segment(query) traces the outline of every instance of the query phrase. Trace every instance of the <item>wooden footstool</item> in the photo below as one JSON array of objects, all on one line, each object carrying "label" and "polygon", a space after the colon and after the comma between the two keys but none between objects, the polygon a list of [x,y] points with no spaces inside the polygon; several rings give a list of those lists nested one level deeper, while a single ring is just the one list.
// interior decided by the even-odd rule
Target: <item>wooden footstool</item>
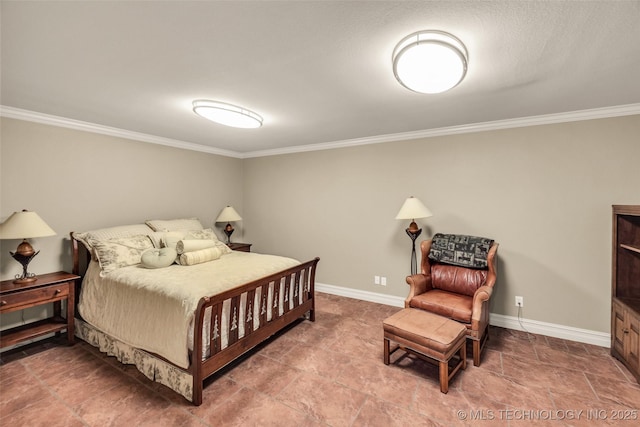
[{"label": "wooden footstool", "polygon": [[[447,393],[450,379],[457,373],[460,368],[466,369],[466,327],[458,322],[420,309],[406,308],[383,321],[384,337],[384,362],[387,366],[390,361],[390,355],[401,347],[405,351],[432,362],[437,361],[439,365],[440,388],[442,393]],[[450,369],[449,362],[457,353],[458,361]],[[390,340],[400,344],[390,351]]]}]

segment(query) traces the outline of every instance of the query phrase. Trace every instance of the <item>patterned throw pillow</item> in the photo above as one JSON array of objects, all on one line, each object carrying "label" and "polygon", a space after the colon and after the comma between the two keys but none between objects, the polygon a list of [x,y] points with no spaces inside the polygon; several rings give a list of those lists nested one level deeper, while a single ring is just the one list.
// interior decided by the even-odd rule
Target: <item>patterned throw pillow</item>
[{"label": "patterned throw pillow", "polygon": [[190,230],[185,232],[185,239],[197,239],[218,240],[218,239],[214,231],[210,228],[199,230]]},{"label": "patterned throw pillow", "polygon": [[223,255],[233,252],[227,245],[219,240],[216,235],[212,228],[208,228],[208,229],[188,231],[185,235],[184,239],[196,239],[211,240],[215,243],[215,247],[219,249]]},{"label": "patterned throw pillow", "polygon": [[152,231],[146,224],[135,224],[133,225],[125,225],[92,230],[84,232],[74,232],[74,238],[82,243],[91,254],[93,260],[97,260],[94,248],[96,242],[105,241],[110,239],[134,236],[138,235],[151,233]]},{"label": "patterned throw pillow", "polygon": [[[218,239],[213,229],[209,228],[208,229],[196,230],[186,230],[167,232],[163,238],[163,246],[168,247],[177,248],[178,242],[186,240],[204,240],[211,241],[213,246],[219,249],[222,255],[233,252],[229,247]],[[203,249],[202,247],[197,249]]]},{"label": "patterned throw pillow", "polygon": [[120,268],[133,265],[140,264],[142,253],[147,250],[153,248],[153,244],[150,238],[146,235],[136,235],[136,236],[117,238],[101,241],[94,242],[93,246],[101,268],[101,274],[105,274]]},{"label": "patterned throw pillow", "polygon": [[464,235],[446,234],[438,233],[433,236],[431,248],[428,257],[432,260],[443,263],[471,268],[484,269],[488,267],[487,259],[489,250],[494,241],[488,238]]}]

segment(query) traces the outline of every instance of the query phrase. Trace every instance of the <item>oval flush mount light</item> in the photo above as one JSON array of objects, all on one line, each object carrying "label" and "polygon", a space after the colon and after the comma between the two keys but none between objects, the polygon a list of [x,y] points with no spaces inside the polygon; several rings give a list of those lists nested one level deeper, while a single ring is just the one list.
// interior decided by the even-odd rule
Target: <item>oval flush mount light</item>
[{"label": "oval flush mount light", "polygon": [[196,100],[192,102],[194,112],[200,116],[217,123],[238,128],[258,128],[262,126],[263,118],[258,114],[244,108],[230,104],[215,101],[203,100]]},{"label": "oval flush mount light", "polygon": [[467,68],[468,54],[465,46],[459,39],[448,33],[435,30],[427,30],[414,33],[402,39],[395,47],[392,57],[394,75],[401,84],[412,91],[431,94],[444,92],[458,85],[466,75]]}]

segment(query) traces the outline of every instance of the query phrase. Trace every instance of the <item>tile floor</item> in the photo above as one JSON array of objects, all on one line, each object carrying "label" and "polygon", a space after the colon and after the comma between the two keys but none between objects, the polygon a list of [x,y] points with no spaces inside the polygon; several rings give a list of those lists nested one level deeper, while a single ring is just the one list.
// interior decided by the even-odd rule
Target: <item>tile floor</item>
[{"label": "tile floor", "polygon": [[382,320],[399,308],[318,293],[316,323],[302,321],[207,381],[203,405],[197,408],[165,387],[149,381],[130,366],[124,366],[82,342],[70,347],[50,342],[3,355],[0,370],[0,425],[13,426],[381,426],[535,425],[566,426],[639,425],[640,387],[628,371],[604,348],[493,327],[480,367],[474,367],[469,354],[468,367],[451,381],[449,394],[440,393],[436,367],[413,357],[404,357],[398,352],[392,356],[392,365],[385,366],[382,361]]}]

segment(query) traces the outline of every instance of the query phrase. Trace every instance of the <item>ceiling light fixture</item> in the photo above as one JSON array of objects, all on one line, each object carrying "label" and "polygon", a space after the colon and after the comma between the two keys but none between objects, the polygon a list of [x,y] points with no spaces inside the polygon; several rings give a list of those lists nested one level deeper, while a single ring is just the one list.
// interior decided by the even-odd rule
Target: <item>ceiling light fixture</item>
[{"label": "ceiling light fixture", "polygon": [[427,30],[414,33],[402,39],[395,47],[392,57],[394,75],[401,84],[412,91],[431,94],[444,92],[458,85],[466,75],[468,58],[468,53],[463,43],[456,37],[446,32],[434,30]]},{"label": "ceiling light fixture", "polygon": [[196,100],[192,102],[194,112],[200,116],[217,123],[238,128],[258,128],[262,126],[263,118],[256,113],[241,107],[226,103],[206,100]]}]

